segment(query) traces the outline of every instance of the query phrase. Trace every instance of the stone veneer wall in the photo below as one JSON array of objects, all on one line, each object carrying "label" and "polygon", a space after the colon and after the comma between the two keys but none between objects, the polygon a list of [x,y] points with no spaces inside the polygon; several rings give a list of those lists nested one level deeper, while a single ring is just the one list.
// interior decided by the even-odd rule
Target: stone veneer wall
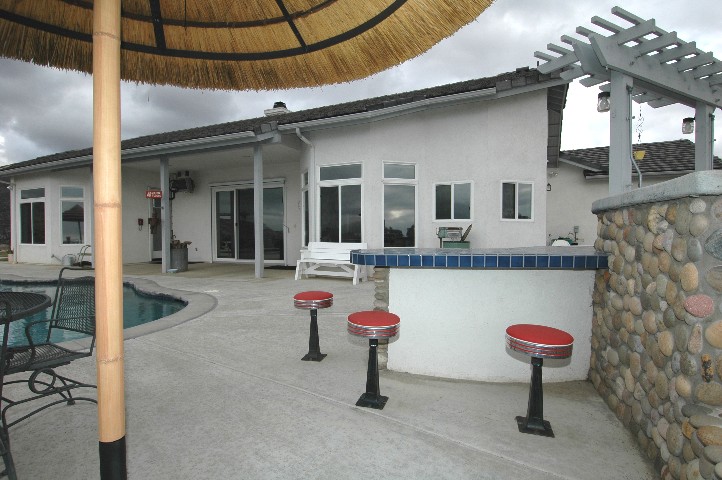
[{"label": "stone veneer wall", "polygon": [[722,197],[705,196],[696,198],[684,198],[611,210],[598,214],[598,237],[594,247],[609,254],[609,270],[597,272],[593,300],[592,354],[589,377],[610,408],[636,437],[642,449],[655,464],[663,479],[722,479],[722,328]]}]

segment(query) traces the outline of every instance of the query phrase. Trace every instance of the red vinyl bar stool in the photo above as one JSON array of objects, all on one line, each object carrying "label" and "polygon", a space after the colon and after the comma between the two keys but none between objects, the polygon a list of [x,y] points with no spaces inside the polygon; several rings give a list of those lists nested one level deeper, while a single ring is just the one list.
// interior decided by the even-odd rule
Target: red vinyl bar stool
[{"label": "red vinyl bar stool", "polygon": [[374,310],[376,311],[363,311],[354,313],[348,316],[348,332],[354,335],[369,338],[369,353],[366,390],[355,404],[358,406],[382,410],[389,398],[380,394],[377,349],[379,338],[392,338],[398,334],[400,326],[400,320],[398,316],[388,312]]},{"label": "red vinyl bar stool", "polygon": [[551,437],[555,437],[549,422],[543,419],[542,367],[544,358],[565,359],[571,357],[574,338],[570,334],[558,329],[541,325],[525,324],[517,324],[506,328],[506,344],[509,349],[531,356],[532,371],[527,413],[526,417],[516,416],[519,432]]},{"label": "red vinyl bar stool", "polygon": [[294,295],[294,304],[295,308],[310,310],[311,322],[310,321],[309,352],[301,359],[304,361],[322,361],[327,355],[320,352],[317,318],[317,310],[320,308],[329,308],[333,303],[333,294],[325,291],[306,291]]}]

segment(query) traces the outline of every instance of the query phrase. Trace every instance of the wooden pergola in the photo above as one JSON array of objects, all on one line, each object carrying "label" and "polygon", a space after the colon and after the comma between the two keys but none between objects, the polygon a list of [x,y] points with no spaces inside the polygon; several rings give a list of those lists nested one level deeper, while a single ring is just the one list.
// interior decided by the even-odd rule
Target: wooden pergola
[{"label": "wooden pergola", "polygon": [[714,132],[714,110],[722,106],[722,64],[712,53],[700,50],[695,43],[681,40],[674,31],[669,32],[657,27],[654,19],[646,20],[615,6],[610,13],[632,25],[625,27],[596,16],[591,19],[591,23],[612,34],[606,36],[581,26],[575,30],[583,39],[563,35],[560,40],[571,48],[548,43],[547,49],[555,55],[537,51],[534,56],[546,62],[537,67],[542,74],[562,68],[561,77],[571,81],[581,77],[580,83],[588,87],[599,85],[601,91],[609,96],[610,112],[609,194],[614,195],[631,190],[632,167],[635,163],[632,154],[632,100],[657,108],[678,103],[695,109],[695,170],[712,170]]}]

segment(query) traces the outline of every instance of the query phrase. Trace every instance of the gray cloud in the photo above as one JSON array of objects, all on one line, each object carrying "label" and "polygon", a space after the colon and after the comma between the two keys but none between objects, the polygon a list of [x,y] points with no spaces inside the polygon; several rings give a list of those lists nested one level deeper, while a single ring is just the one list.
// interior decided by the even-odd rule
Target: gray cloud
[{"label": "gray cloud", "polygon": [[[356,82],[319,88],[264,92],[232,92],[202,91],[122,83],[122,137],[126,138],[260,116],[276,101],[284,101],[292,111],[493,75],[525,66],[535,66],[534,50],[545,51],[548,43],[559,43],[562,34],[572,35],[579,25],[602,31],[590,23],[593,15],[616,21],[610,12],[617,0],[498,0],[474,22],[422,55],[390,70]],[[86,75],[45,68],[3,58],[0,62],[0,163],[21,161],[56,152],[89,147],[92,143],[92,78]],[[658,27],[677,31],[682,39],[696,42],[701,49],[716,52],[719,59],[722,49],[722,36],[719,28],[717,0],[693,0],[685,2],[630,0],[625,5],[626,9],[644,18],[656,18]],[[571,88],[566,107],[562,148],[583,148],[608,144],[609,117],[595,112],[596,89],[583,87],[576,83]],[[681,118],[695,114],[689,108],[678,106],[652,109],[645,105],[642,111],[644,121],[641,141],[647,142],[681,138]],[[722,156],[722,146],[718,142],[716,153]]]}]

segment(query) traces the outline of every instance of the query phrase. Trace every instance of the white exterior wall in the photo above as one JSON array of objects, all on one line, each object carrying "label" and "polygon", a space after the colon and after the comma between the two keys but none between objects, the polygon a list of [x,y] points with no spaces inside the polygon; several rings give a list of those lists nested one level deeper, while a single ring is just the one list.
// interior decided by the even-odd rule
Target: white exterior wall
[{"label": "white exterior wall", "polygon": [[[437,108],[360,125],[320,130],[305,135],[314,143],[316,176],[321,166],[346,163],[363,163],[363,240],[372,248],[383,247],[383,187],[382,162],[413,163],[417,164],[417,247],[428,248],[440,246],[436,231],[438,226],[474,226],[468,238],[472,248],[505,247],[544,245],[546,238],[546,209],[545,205],[547,125],[546,92],[542,91],[491,101],[477,101],[451,107]],[[450,181],[472,181],[472,221],[433,221],[434,183]],[[533,182],[534,186],[534,219],[530,221],[501,221],[501,180]]]},{"label": "white exterior wall", "polygon": [[[312,146],[303,143],[291,132],[283,133],[283,143],[263,146],[264,178],[283,181],[285,189],[286,264],[295,265],[303,241],[302,218],[301,173],[308,170],[310,179],[311,240],[318,240],[317,179],[320,166],[349,163],[362,163],[363,240],[372,248],[383,247],[383,162],[414,163],[417,167],[417,247],[439,247],[436,231],[439,226],[474,226],[468,238],[472,248],[509,247],[543,245],[546,241],[546,157],[547,131],[546,90],[542,90],[496,99],[475,100],[453,106],[434,106],[360,124],[302,130]],[[178,240],[192,242],[189,248],[189,261],[212,261],[214,240],[212,187],[253,181],[251,146],[232,150],[203,152],[169,157],[171,175],[188,170],[195,184],[194,193],[178,192],[171,204],[173,233]],[[89,166],[77,169],[18,177],[16,188],[46,187],[46,238],[49,243],[43,246],[20,246],[15,255],[20,263],[58,263],[64,255],[78,253],[79,245],[60,246],[59,197],[61,185],[86,185],[86,243],[92,243],[92,179]],[[148,221],[151,203],[145,197],[146,189],[160,187],[160,160],[125,163],[123,170],[123,259],[124,263],[147,262],[152,258]],[[472,182],[472,220],[434,222],[434,184],[452,182]],[[534,218],[530,221],[501,221],[501,181],[533,182],[534,188]],[[138,219],[144,219],[143,229],[138,229]]]},{"label": "white exterior wall", "polygon": [[[561,237],[573,236],[573,227],[578,224],[579,230],[577,238],[579,245],[593,245],[597,237],[597,216],[592,213],[592,202],[609,196],[608,178],[590,179],[585,179],[581,168],[560,162],[559,167],[548,170],[558,175],[549,175],[547,180],[551,187],[551,191],[546,192],[547,226],[548,239],[555,239]],[[674,177],[666,176],[643,177],[643,186],[648,186],[668,180]],[[633,184],[636,190],[638,183],[635,176]]]},{"label": "white exterior wall", "polygon": [[388,344],[388,368],[392,370],[439,377],[498,382],[529,382],[530,357],[506,349],[505,332],[508,326],[520,323],[540,324],[564,330],[575,338],[571,359],[563,360],[545,359],[543,374],[545,381],[585,380],[589,370],[591,350],[592,293],[595,271],[549,270],[502,270],[418,269],[391,268],[389,272],[389,310],[402,318],[399,337]]},{"label": "white exterior wall", "polygon": [[16,262],[43,264],[50,263],[61,263],[65,255],[78,253],[82,245],[75,244],[63,245],[61,236],[62,232],[61,219],[61,186],[68,186],[84,187],[84,204],[86,219],[84,226],[84,240],[86,244],[91,243],[92,235],[91,219],[93,207],[92,198],[92,181],[89,167],[53,172],[51,177],[39,174],[33,175],[26,175],[14,178],[15,186],[11,193],[13,197],[12,228],[19,224],[20,210],[20,190],[36,188],[45,188],[45,245],[20,244],[20,230],[16,227],[12,234]]}]

